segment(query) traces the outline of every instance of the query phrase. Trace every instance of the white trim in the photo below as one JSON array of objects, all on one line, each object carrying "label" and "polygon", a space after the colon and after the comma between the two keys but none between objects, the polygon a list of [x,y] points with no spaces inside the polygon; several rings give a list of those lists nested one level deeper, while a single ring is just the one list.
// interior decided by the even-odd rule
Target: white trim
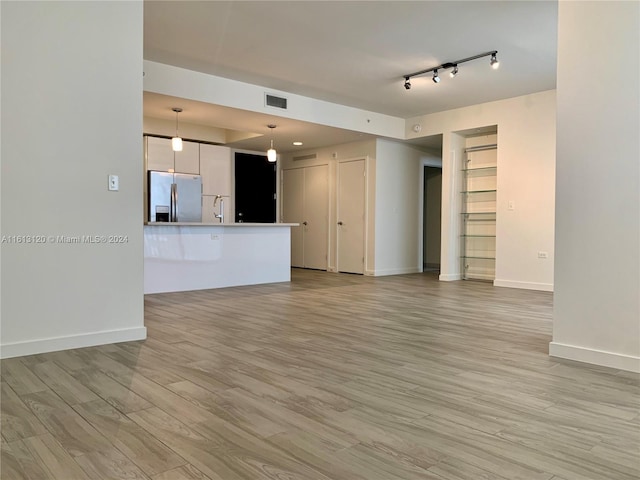
[{"label": "white trim", "polygon": [[147,332],[146,327],[138,327],[124,329],[95,332],[84,334],[61,337],[55,337],[11,343],[0,346],[0,357],[2,359],[42,353],[101,345],[131,341],[143,340],[147,338]]},{"label": "white trim", "polygon": [[375,270],[373,273],[374,276],[378,276],[397,275],[406,274],[421,273],[422,269],[418,267],[407,267],[403,268],[397,268],[382,270]]},{"label": "white trim", "polygon": [[640,373],[640,357],[593,349],[554,342],[549,342],[549,355],[552,357],[557,357],[591,364],[598,365],[631,372]]},{"label": "white trim", "polygon": [[554,284],[544,283],[530,282],[526,282],[507,280],[503,280],[496,279],[494,282],[494,286],[503,287],[523,289],[553,292],[554,288]]},{"label": "white trim", "polygon": [[489,274],[473,273],[467,276],[461,275],[463,279],[470,280],[492,281],[494,280],[494,276]]},{"label": "white trim", "polygon": [[455,281],[462,280],[462,275],[458,273],[459,274],[440,274],[439,276],[439,280],[442,281]]}]

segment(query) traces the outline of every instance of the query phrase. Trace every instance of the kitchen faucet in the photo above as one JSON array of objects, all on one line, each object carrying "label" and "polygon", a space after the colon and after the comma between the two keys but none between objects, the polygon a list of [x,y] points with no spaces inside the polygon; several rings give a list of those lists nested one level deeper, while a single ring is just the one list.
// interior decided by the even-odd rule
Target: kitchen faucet
[{"label": "kitchen faucet", "polygon": [[219,199],[220,201],[219,213],[215,214],[214,213],[214,218],[220,219],[220,223],[224,223],[224,198],[230,196],[226,195],[216,195],[214,199],[214,203],[213,206],[215,207]]}]

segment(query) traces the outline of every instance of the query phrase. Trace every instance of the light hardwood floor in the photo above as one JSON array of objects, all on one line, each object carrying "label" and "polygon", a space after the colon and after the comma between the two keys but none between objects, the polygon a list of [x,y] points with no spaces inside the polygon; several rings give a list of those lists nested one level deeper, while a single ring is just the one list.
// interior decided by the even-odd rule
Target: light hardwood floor
[{"label": "light hardwood floor", "polygon": [[2,360],[2,480],[196,479],[471,480],[570,480],[577,479],[630,480],[640,478],[640,376],[551,358],[547,354],[551,331],[552,294],[501,288],[478,282],[438,282],[434,275],[421,274],[375,278],[294,269],[292,283],[146,296],[148,340]]}]

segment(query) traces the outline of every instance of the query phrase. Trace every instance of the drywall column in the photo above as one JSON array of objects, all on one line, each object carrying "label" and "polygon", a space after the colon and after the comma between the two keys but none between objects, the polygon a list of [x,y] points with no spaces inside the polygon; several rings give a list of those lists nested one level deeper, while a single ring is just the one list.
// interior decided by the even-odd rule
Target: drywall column
[{"label": "drywall column", "polygon": [[[557,102],[557,155],[555,288],[553,338],[550,347],[550,355],[632,371],[640,372],[640,151],[638,133],[640,129],[639,111],[640,4],[636,2],[566,2],[559,4],[559,36]],[[619,74],[606,75],[593,59],[603,59],[607,64],[622,69]]]},{"label": "drywall column", "polygon": [[419,200],[422,194],[419,190],[422,173],[422,152],[410,146],[388,140],[378,139],[376,143],[376,168],[377,174],[375,188],[376,207],[375,212],[375,275],[379,276],[422,272],[420,251],[422,247],[420,243],[421,236],[420,229],[422,215]]},{"label": "drywall column", "polygon": [[445,132],[443,136],[442,173],[442,205],[441,250],[441,263],[439,279],[443,281],[453,281],[462,279],[460,264],[460,252],[459,247],[461,200],[460,189],[460,172],[465,146],[465,140],[463,136],[453,132]]},{"label": "drywall column", "polygon": [[[142,134],[143,2],[1,2],[2,173],[1,196],[2,270],[0,355],[6,357],[145,338],[143,317]],[[108,191],[108,175],[119,175],[119,191]]]}]

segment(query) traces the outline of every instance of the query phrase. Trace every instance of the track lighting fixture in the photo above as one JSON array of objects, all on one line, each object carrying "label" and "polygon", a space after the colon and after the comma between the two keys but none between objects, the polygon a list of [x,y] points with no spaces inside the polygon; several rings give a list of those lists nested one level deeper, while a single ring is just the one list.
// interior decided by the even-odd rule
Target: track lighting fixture
[{"label": "track lighting fixture", "polygon": [[499,62],[496,57],[496,53],[498,52],[494,52],[491,57],[490,64],[493,69],[497,69],[499,66]]},{"label": "track lighting fixture", "polygon": [[[272,137],[270,145],[270,149],[267,150],[267,160],[272,163],[277,161],[277,153],[275,149],[273,147],[273,139]],[[269,123],[268,128],[270,128],[272,132],[276,128],[276,124],[270,124]]]},{"label": "track lighting fixture", "polygon": [[174,151],[178,151],[178,152],[183,150],[182,139],[178,134],[178,115],[181,111],[182,113],[182,108],[175,107],[171,109],[176,113],[176,133],[175,137],[172,138],[172,150]]},{"label": "track lighting fixture", "polygon": [[488,56],[491,56],[490,64],[493,69],[497,69],[499,65],[497,57],[498,52],[494,50],[469,57],[452,62],[447,62],[437,66],[412,73],[403,75],[405,89],[409,90],[411,87],[410,79],[413,77],[423,75],[427,73],[433,72],[433,77],[432,79],[434,83],[440,83],[440,78],[438,74],[438,70],[443,69],[441,70],[451,69],[450,74],[451,78],[455,77],[459,71],[458,65],[466,62]]}]

